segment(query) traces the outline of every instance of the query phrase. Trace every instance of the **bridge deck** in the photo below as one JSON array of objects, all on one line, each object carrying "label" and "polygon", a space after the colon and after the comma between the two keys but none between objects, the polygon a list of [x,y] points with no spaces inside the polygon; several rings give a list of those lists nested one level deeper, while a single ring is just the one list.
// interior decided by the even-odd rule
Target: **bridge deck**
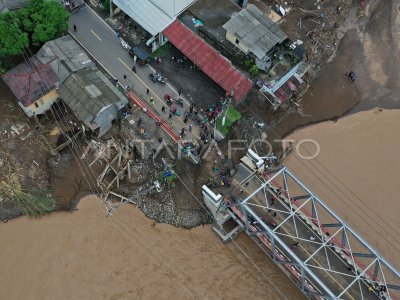
[{"label": "bridge deck", "polygon": [[[311,195],[305,195],[301,188],[296,188],[294,182],[289,180],[289,176],[283,177],[282,188],[276,179],[272,180],[274,173],[263,176],[254,175],[245,165],[240,164],[233,181],[233,189],[226,193],[224,200],[227,211],[246,231],[274,261],[284,267],[290,276],[303,290],[311,298],[322,299],[322,295],[337,299],[397,299],[398,295],[396,289],[388,291],[389,285],[384,282],[383,270],[378,268],[379,264],[351,238],[345,228],[330,216],[328,212],[317,208],[315,203],[301,202],[300,199],[308,199]],[[397,285],[399,279],[395,274],[388,274]],[[353,250],[350,245],[354,246]]]}]

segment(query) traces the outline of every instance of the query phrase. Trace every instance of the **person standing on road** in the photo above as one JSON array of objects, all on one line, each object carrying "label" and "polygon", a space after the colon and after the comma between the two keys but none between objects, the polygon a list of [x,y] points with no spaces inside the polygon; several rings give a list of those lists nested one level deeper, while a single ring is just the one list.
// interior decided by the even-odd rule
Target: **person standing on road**
[{"label": "person standing on road", "polygon": [[136,72],[136,66],[134,64],[132,67],[132,70],[135,74]]},{"label": "person standing on road", "polygon": [[162,106],[161,111],[164,113],[166,113],[166,109],[165,106]]},{"label": "person standing on road", "polygon": [[123,76],[124,80],[127,80],[127,76],[124,74]]},{"label": "person standing on road", "polygon": [[192,132],[192,124],[190,124],[189,127],[189,132]]},{"label": "person standing on road", "polygon": [[180,98],[181,95],[181,91],[182,93],[181,89],[178,89],[178,95]]},{"label": "person standing on road", "polygon": [[77,27],[74,23],[73,28],[73,30],[76,34],[77,30]]},{"label": "person standing on road", "polygon": [[150,92],[149,88],[148,87],[146,93],[148,96]]},{"label": "person standing on road", "polygon": [[154,108],[155,106],[155,102],[153,97],[151,96],[150,98],[150,102],[153,106]]},{"label": "person standing on road", "polygon": [[169,117],[167,118],[172,119],[172,113],[169,113]]}]

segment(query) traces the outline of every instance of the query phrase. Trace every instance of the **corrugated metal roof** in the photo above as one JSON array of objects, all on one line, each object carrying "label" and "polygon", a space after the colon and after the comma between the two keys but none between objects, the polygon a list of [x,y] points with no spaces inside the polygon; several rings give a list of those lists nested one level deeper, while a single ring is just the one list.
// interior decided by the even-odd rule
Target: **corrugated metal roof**
[{"label": "corrugated metal roof", "polygon": [[164,34],[175,47],[176,47],[206,74],[228,93],[234,91],[235,99],[240,100],[252,87],[253,83],[242,74],[232,65],[230,61],[218,53],[215,49],[210,46],[202,39],[196,35],[178,20],[176,20],[163,31]]},{"label": "corrugated metal roof", "polygon": [[98,70],[84,69],[70,75],[64,83],[58,90],[59,95],[70,108],[79,120],[88,124],[95,121],[98,127],[108,126],[108,124],[102,124],[101,121],[108,122],[107,120],[112,119],[102,116],[102,118],[96,119],[100,112],[107,107],[114,105],[118,108],[120,108],[127,103],[127,99],[123,97],[102,73]]},{"label": "corrugated metal roof", "polygon": [[285,33],[281,30],[279,26],[267,17],[255,5],[249,4],[247,8],[232,16],[232,17],[227,23],[223,25],[223,28],[238,38],[242,44],[243,44],[261,60],[271,48],[284,41],[287,37]]},{"label": "corrugated metal roof", "polygon": [[13,10],[21,8],[27,5],[29,1],[30,0],[4,0],[4,2],[6,6],[9,10]]},{"label": "corrugated metal roof", "polygon": [[79,70],[86,68],[96,68],[94,62],[89,58],[84,50],[71,36],[68,35],[45,43],[35,56],[44,64],[49,63],[59,78],[59,83],[62,84],[70,74]]},{"label": "corrugated metal roof", "polygon": [[2,77],[18,100],[23,106],[27,107],[55,88],[58,79],[57,75],[53,70],[49,64],[43,64],[34,56],[29,59],[29,63],[25,61],[21,63],[3,75]]},{"label": "corrugated metal roof", "polygon": [[167,14],[169,17],[173,18],[177,16],[184,10],[197,0],[148,0],[152,3]]},{"label": "corrugated metal roof", "polygon": [[176,16],[178,15],[196,0],[121,0],[113,0],[113,3],[117,6],[133,19],[149,33],[154,36],[164,30],[168,25],[172,23]]},{"label": "corrugated metal roof", "polygon": [[86,54],[83,48],[70,36],[65,36],[45,43],[35,56],[29,58],[29,63],[23,62],[2,76],[19,101],[26,107],[33,103],[52,89],[60,84],[62,84],[71,73],[86,68],[91,68],[95,70],[96,66]]},{"label": "corrugated metal roof", "polygon": [[0,1],[0,13],[2,13],[8,11],[8,9],[5,3],[1,0]]}]

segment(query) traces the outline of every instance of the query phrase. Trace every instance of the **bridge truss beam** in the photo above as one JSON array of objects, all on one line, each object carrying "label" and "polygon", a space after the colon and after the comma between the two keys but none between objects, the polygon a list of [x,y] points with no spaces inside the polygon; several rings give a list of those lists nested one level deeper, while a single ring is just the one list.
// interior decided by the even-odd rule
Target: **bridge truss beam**
[{"label": "bridge truss beam", "polygon": [[[311,299],[399,299],[400,275],[389,263],[331,209],[286,168],[283,167],[273,172],[265,172],[262,176],[254,173],[246,182],[240,180],[240,188],[235,187],[235,192],[224,197],[223,208],[244,228],[246,233],[278,264],[284,267],[286,272]],[[250,170],[243,164],[239,164],[238,173],[242,172],[242,178],[249,178]]]}]

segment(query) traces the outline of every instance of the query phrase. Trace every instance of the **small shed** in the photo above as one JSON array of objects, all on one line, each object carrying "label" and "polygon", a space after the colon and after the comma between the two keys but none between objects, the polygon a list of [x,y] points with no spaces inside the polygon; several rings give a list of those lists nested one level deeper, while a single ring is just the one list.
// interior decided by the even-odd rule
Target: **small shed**
[{"label": "small shed", "polygon": [[117,117],[118,110],[127,104],[127,100],[107,78],[100,70],[85,69],[70,75],[58,91],[59,95],[70,108],[78,119],[84,123],[90,130],[94,131],[98,130],[98,136],[100,137],[106,133],[112,127],[112,123]]}]

